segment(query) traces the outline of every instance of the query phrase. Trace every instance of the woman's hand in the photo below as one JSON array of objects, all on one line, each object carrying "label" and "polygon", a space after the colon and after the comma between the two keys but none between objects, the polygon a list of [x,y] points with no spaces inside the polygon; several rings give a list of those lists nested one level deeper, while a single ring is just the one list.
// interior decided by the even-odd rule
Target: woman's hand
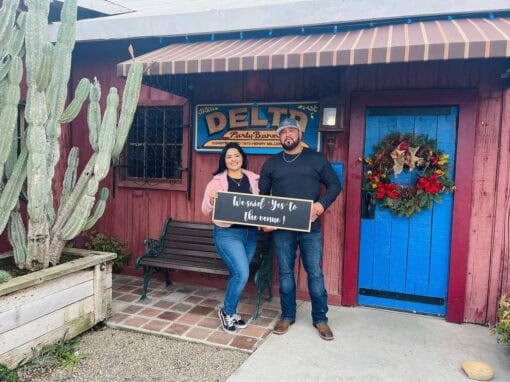
[{"label": "woman's hand", "polygon": [[212,190],[210,193],[209,198],[210,204],[214,207],[217,196],[217,194],[218,190]]}]

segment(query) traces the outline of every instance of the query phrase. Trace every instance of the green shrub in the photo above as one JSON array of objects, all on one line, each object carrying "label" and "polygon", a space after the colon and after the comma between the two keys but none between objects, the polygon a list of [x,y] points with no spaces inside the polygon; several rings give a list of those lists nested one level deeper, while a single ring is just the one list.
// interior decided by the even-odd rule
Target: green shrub
[{"label": "green shrub", "polygon": [[87,241],[83,244],[86,249],[97,251],[112,252],[117,254],[117,258],[113,260],[113,273],[120,273],[124,265],[128,262],[132,255],[132,253],[127,251],[126,247],[127,243],[120,240],[113,236],[109,236],[105,234],[94,231],[89,231],[85,236]]},{"label": "green shrub", "polygon": [[510,345],[510,299],[505,295],[503,295],[500,300],[497,314],[498,318],[496,325],[493,327],[491,327],[491,334],[497,336],[497,342],[506,345]]},{"label": "green shrub", "polygon": [[5,364],[0,364],[0,381],[13,382],[17,382],[19,379],[16,371],[15,370],[11,370],[4,365]]}]

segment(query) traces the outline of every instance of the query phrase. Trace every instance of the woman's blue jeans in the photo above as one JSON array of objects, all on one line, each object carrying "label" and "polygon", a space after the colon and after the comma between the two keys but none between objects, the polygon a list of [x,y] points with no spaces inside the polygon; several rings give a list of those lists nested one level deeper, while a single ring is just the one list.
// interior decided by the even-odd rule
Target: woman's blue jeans
[{"label": "woman's blue jeans", "polygon": [[215,245],[219,254],[228,268],[230,272],[229,280],[227,285],[223,308],[226,315],[232,315],[236,313],[238,304],[240,297],[249,277],[249,267],[255,252],[257,240],[257,228],[248,227],[244,228],[240,227],[226,228],[214,226],[213,236]]},{"label": "woman's blue jeans", "polygon": [[294,321],[296,317],[296,284],[294,274],[297,247],[299,246],[301,259],[305,270],[307,274],[308,286],[312,307],[312,319],[314,324],[321,323],[327,323],[327,315],[328,310],[327,299],[327,292],[325,288],[323,272],[321,267],[322,255],[322,235],[321,231],[304,232],[299,232],[284,230],[273,231],[273,239],[278,260],[279,278],[279,289],[282,313],[280,319]]}]

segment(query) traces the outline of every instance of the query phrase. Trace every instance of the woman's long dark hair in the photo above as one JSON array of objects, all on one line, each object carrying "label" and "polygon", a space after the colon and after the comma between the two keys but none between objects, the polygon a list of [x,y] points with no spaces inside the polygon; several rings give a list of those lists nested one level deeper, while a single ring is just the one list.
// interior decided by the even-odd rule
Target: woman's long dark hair
[{"label": "woman's long dark hair", "polygon": [[234,142],[229,142],[231,143],[226,144],[221,153],[219,160],[218,169],[212,175],[216,175],[223,172],[227,169],[225,161],[226,153],[229,149],[234,149],[238,150],[242,157],[243,161],[241,168],[245,169],[247,168],[248,160],[247,156],[246,154],[238,143]]}]

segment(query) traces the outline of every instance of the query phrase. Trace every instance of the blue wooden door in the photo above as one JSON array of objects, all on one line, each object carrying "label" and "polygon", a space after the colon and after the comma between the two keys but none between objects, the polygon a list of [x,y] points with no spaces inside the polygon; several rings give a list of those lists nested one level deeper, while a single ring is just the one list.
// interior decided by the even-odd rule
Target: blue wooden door
[{"label": "blue wooden door", "polygon": [[[446,314],[450,250],[450,243],[453,199],[451,193],[443,196],[441,204],[435,203],[432,209],[422,211],[407,218],[391,214],[387,209],[375,208],[374,215],[361,217],[358,299],[359,304],[444,316]],[[454,165],[458,111],[456,107],[405,107],[400,108],[368,108],[366,114],[366,128],[364,152],[365,157],[371,154],[374,146],[390,132],[413,133],[417,135],[427,134],[430,139],[437,139],[438,149],[449,155],[452,180]],[[393,182],[401,184],[414,182],[415,174],[400,174]]]}]

